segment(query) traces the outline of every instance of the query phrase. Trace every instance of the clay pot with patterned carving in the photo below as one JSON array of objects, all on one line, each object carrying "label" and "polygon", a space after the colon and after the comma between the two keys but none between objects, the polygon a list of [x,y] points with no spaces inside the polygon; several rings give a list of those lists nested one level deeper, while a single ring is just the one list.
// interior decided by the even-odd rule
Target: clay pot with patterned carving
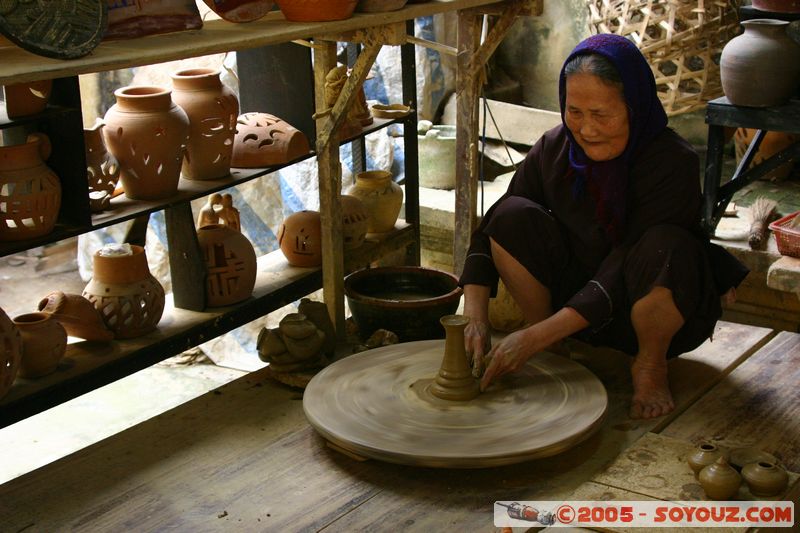
[{"label": "clay pot with patterned carving", "polygon": [[237,120],[232,159],[232,166],[242,168],[260,168],[287,163],[310,153],[310,146],[306,135],[278,117],[267,113],[252,112],[240,115]]},{"label": "clay pot with patterned carving", "polygon": [[21,335],[22,341],[22,357],[18,376],[25,378],[37,378],[54,372],[66,352],[67,338],[66,330],[49,313],[35,312],[17,316],[13,320]]},{"label": "clay pot with patterned carving", "polygon": [[359,0],[276,0],[286,19],[290,21],[303,22],[314,22],[340,20],[346,19],[351,17]]},{"label": "clay pot with patterned carving", "polygon": [[68,335],[92,341],[108,341],[114,339],[114,334],[105,326],[99,312],[89,300],[79,294],[66,294],[61,291],[54,291],[40,301],[38,305],[38,310],[51,316],[63,326]]},{"label": "clay pot with patterned carving", "polygon": [[765,497],[781,495],[788,485],[788,474],[784,469],[774,463],[763,461],[758,461],[744,466],[742,470],[742,476],[748,485],[750,491],[754,496]]},{"label": "clay pot with patterned carving", "polygon": [[106,148],[103,136],[104,123],[98,119],[93,127],[84,129],[84,141],[87,171],[87,178],[89,186],[90,207],[93,212],[98,212],[108,208],[110,200],[116,188],[120,175],[120,167],[117,160]]},{"label": "clay pot with patterned carving", "polygon": [[9,118],[14,119],[37,114],[44,111],[49,101],[52,90],[52,80],[40,80],[38,81],[7,85],[3,87],[6,112]]},{"label": "clay pot with patterned carving", "polygon": [[0,241],[14,241],[28,239],[48,234],[54,228],[61,204],[61,186],[59,178],[43,161],[44,153],[49,147],[42,143],[43,135],[30,135],[26,143],[8,146],[0,146]]},{"label": "clay pot with patterned carving", "polygon": [[320,212],[304,210],[294,213],[286,218],[279,229],[278,238],[280,248],[290,265],[300,267],[319,267],[322,263],[321,227]]},{"label": "clay pot with patterned carving", "polygon": [[713,463],[703,468],[698,475],[698,479],[706,494],[710,498],[714,500],[729,500],[735,496],[741,483],[741,476],[735,469],[728,464],[724,457],[720,457]]},{"label": "clay pot with patterned carving", "polygon": [[93,254],[93,277],[83,291],[83,296],[89,300],[100,313],[106,327],[112,331],[116,339],[124,339],[138,337],[154,330],[161,318],[164,309],[165,295],[163,287],[149,271],[145,251],[141,246],[131,245],[131,253],[127,255],[105,255],[102,249]]},{"label": "clay pot with patterned carving", "polygon": [[0,309],[0,399],[8,393],[19,371],[22,353],[22,341],[20,333],[18,329],[2,309]]},{"label": "clay pot with patterned carving", "polygon": [[183,177],[187,179],[201,180],[221,178],[230,174],[231,160],[237,119],[239,112],[239,103],[236,94],[220,81],[220,71],[207,68],[181,70],[171,74],[173,85],[172,99],[187,113],[190,124],[189,138],[182,168]]},{"label": "clay pot with patterned carving", "polygon": [[197,234],[200,248],[203,252],[207,268],[206,281],[206,304],[211,307],[230,305],[247,299],[252,293],[256,279],[257,267],[255,250],[249,240],[237,230],[220,224],[211,224],[198,229]]},{"label": "clay pot with patterned carving", "polygon": [[341,195],[341,205],[343,224],[342,228],[343,246],[345,250],[354,249],[360,247],[364,242],[369,225],[369,215],[362,201],[358,197],[347,195]]},{"label": "clay pot with patterned carving", "polygon": [[106,147],[117,159],[121,168],[121,183],[126,196],[135,200],[152,200],[168,198],[174,195],[177,191],[182,163],[189,135],[189,120],[183,109],[174,103],[169,89],[156,86],[128,86],[115,91],[116,103],[107,112],[104,119],[106,126],[104,130]]},{"label": "clay pot with patterned carving", "polygon": [[800,47],[785,33],[789,22],[773,19],[752,19],[743,21],[744,33],[730,40],[723,49],[720,59],[720,75],[724,94],[732,104],[739,106],[766,107],[784,104],[794,95],[800,81]]},{"label": "clay pot with patterned carving", "polygon": [[389,171],[377,170],[358,173],[356,177],[355,184],[347,190],[347,194],[357,197],[361,200],[369,214],[370,219],[368,233],[383,233],[393,230],[403,203],[403,192],[401,187],[392,181],[392,175]]}]

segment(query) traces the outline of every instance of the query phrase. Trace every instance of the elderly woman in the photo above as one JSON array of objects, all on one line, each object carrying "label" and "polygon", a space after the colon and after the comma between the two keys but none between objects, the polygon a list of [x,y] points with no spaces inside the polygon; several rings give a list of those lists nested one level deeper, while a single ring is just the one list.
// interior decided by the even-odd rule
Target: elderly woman
[{"label": "elderly woman", "polygon": [[[489,360],[481,381],[482,390],[502,374],[519,369],[530,357],[571,335],[591,344],[616,348],[634,356],[631,369],[634,390],[630,415],[635,418],[659,417],[674,408],[667,377],[667,359],[694,349],[710,336],[721,313],[721,297],[731,297],[734,289],[747,274],[746,268],[720,247],[710,243],[700,226],[701,199],[698,156],[688,143],[667,126],[667,117],[657,96],[652,70],[636,47],[625,38],[614,35],[596,35],[583,41],[573,50],[562,68],[559,85],[562,125],[544,133],[515,174],[505,195],[490,209],[473,235],[461,278],[465,296],[465,313],[472,319],[465,332],[467,351],[477,374]],[[522,310],[527,326],[505,337],[489,351],[488,302],[500,277]]]}]

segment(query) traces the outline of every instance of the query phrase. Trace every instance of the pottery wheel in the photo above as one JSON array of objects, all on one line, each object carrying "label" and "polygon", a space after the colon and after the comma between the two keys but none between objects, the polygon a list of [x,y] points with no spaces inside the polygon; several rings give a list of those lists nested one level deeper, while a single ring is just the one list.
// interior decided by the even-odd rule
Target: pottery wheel
[{"label": "pottery wheel", "polygon": [[303,404],[306,416],[312,426],[326,439],[345,450],[365,457],[396,463],[435,467],[476,468],[510,464],[560,453],[588,437],[601,423],[607,407],[607,395],[602,383],[586,368],[566,358],[545,352],[532,357],[521,371],[496,380],[489,389],[472,400],[461,402],[442,400],[429,393],[428,387],[438,373],[444,350],[444,340],[411,342],[383,347],[347,357],[327,367],[315,375],[305,390]]}]

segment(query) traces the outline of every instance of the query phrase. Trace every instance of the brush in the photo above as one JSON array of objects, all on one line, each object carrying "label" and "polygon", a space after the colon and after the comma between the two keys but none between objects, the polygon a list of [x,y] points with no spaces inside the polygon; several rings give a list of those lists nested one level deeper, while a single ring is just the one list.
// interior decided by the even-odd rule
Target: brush
[{"label": "brush", "polygon": [[758,197],[751,206],[750,211],[750,218],[751,222],[748,242],[751,249],[756,250],[765,248],[767,241],[768,224],[775,213],[777,202],[763,197]]}]

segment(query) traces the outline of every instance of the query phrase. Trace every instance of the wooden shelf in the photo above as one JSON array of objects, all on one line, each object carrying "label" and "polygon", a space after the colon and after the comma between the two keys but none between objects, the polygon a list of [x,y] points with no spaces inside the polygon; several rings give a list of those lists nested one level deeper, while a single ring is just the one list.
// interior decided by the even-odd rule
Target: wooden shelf
[{"label": "wooden shelf", "polygon": [[422,4],[411,4],[400,10],[382,13],[359,13],[346,20],[327,22],[303,23],[286,21],[280,12],[271,13],[259,20],[243,24],[230,23],[219,19],[206,21],[202,29],[148,36],[135,39],[103,42],[88,56],[72,60],[59,60],[36,55],[10,44],[0,47],[0,85],[69,76],[138,66],[276,44],[317,36],[333,36],[366,28],[400,22],[429,15],[499,3],[500,0],[432,0]]},{"label": "wooden shelf", "polygon": [[[196,312],[174,307],[171,297],[167,297],[164,314],[156,330],[150,334],[133,339],[105,343],[84,341],[70,343],[64,359],[56,372],[37,379],[17,379],[8,394],[0,400],[0,427],[6,426],[142,369],[261,317],[319,289],[323,285],[321,268],[300,268],[290,266],[280,250],[262,256],[258,260],[258,275],[252,297],[237,305]],[[386,234],[370,234],[364,245],[347,253],[346,271],[355,270],[379,258],[389,251],[406,247],[414,243],[413,227],[400,220],[394,232]]]}]

